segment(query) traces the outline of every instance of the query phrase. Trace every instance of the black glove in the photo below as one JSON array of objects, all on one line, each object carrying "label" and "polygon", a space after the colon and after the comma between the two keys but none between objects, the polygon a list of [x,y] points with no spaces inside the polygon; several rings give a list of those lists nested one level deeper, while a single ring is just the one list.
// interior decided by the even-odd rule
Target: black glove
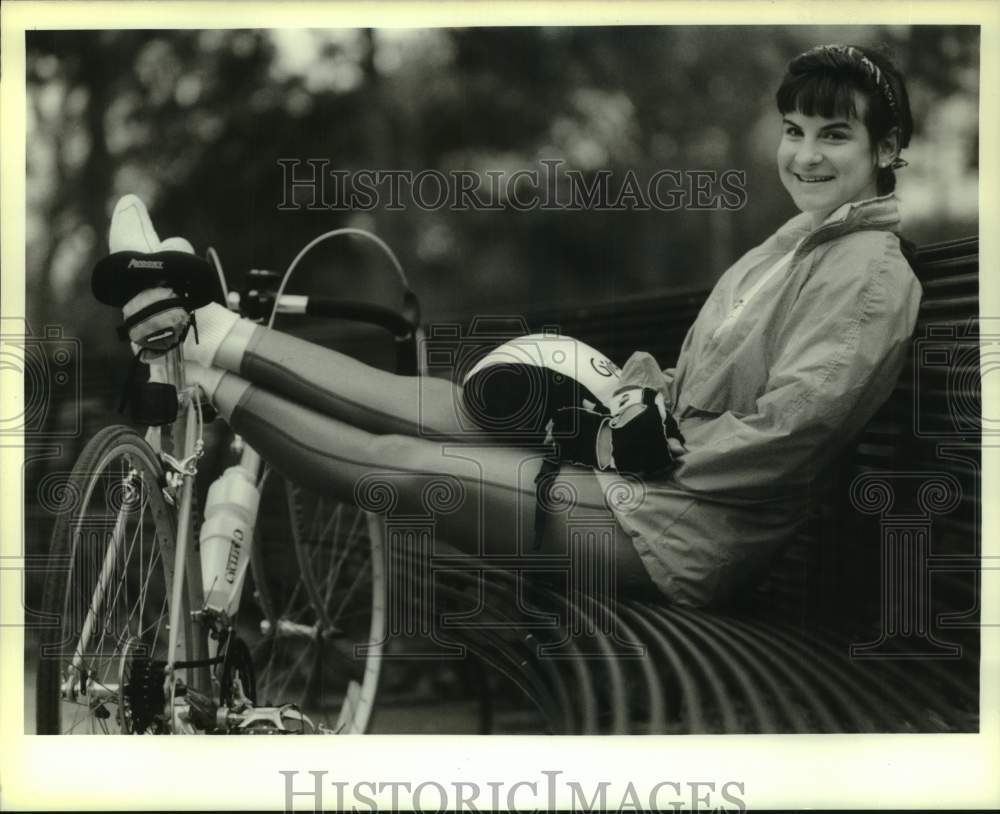
[{"label": "black glove", "polygon": [[614,466],[619,472],[640,475],[652,474],[672,467],[676,461],[668,443],[668,438],[674,438],[684,444],[684,439],[676,422],[666,408],[665,401],[659,392],[650,388],[629,387],[621,389],[615,394],[609,424],[611,431]]},{"label": "black glove", "polygon": [[590,467],[607,468],[609,461],[599,462],[597,447],[598,434],[602,425],[610,421],[610,416],[602,404],[594,409],[589,409],[582,407],[565,407],[557,409],[554,417],[551,434],[553,439],[558,446],[558,456],[559,460]]}]

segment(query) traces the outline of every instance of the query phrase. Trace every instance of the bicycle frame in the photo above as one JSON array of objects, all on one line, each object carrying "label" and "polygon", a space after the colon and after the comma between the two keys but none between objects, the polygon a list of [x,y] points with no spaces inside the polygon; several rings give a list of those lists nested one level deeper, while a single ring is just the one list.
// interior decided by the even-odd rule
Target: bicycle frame
[{"label": "bicycle frame", "polygon": [[[207,666],[194,667],[195,680],[190,682],[185,667],[178,668],[177,652],[187,653],[187,661],[200,661],[213,656],[208,651],[208,628],[203,614],[204,598],[200,557],[192,556],[194,543],[193,539],[194,486],[200,454],[201,418],[200,399],[196,389],[187,386],[184,374],[183,343],[166,354],[167,382],[175,386],[179,401],[178,417],[173,424],[162,427],[152,427],[147,430],[146,439],[162,461],[168,478],[168,488],[173,486],[179,497],[174,499],[177,507],[176,538],[169,622],[168,653],[170,657],[166,670],[170,684],[171,708],[174,700],[177,678],[207,689],[211,680]],[[186,590],[189,601],[186,606],[192,610],[191,628],[193,641],[184,642],[186,626],[180,618],[183,594]]]},{"label": "bicycle frame", "polygon": [[[181,638],[186,628],[180,617],[183,592],[187,591],[190,608],[202,608],[203,594],[200,558],[188,555],[192,549],[194,486],[198,453],[197,444],[200,428],[198,395],[185,385],[182,344],[174,349],[168,352],[166,361],[167,381],[176,387],[179,398],[179,419],[165,428],[149,428],[146,437],[167,468],[171,466],[171,448],[182,453],[173,459],[189,463],[182,467],[178,506],[174,568],[169,623],[168,653],[170,658],[166,669],[170,686],[169,698],[173,714],[177,678],[189,680],[186,670],[177,670],[177,654],[184,643]],[[204,659],[207,655],[208,632],[200,615],[191,620],[193,641],[179,651],[187,654],[189,660]],[[196,671],[198,680],[193,682],[207,688],[210,684],[207,667]],[[176,716],[172,714],[171,726],[176,726]]]},{"label": "bicycle frame", "polygon": [[[201,558],[194,554],[195,504],[194,486],[201,454],[202,417],[198,388],[187,386],[184,373],[183,344],[167,352],[165,365],[167,382],[176,388],[179,404],[178,417],[170,426],[148,428],[145,438],[163,463],[177,512],[176,534],[169,620],[168,653],[170,657],[166,670],[169,682],[172,727],[176,729],[181,723],[174,708],[177,680],[206,692],[212,685],[210,662],[218,655],[216,642],[210,634],[215,624],[228,625],[228,620],[216,617],[206,610]],[[240,464],[258,481],[264,466],[261,458],[249,445],[243,444]],[[180,615],[185,591],[192,619],[181,620]],[[185,639],[186,621],[191,625],[191,642]],[[255,535],[250,533],[247,545],[254,546]],[[187,654],[184,660],[177,659],[178,652]],[[238,610],[241,592],[235,598]]]},{"label": "bicycle frame", "polygon": [[[169,607],[164,691],[168,700],[169,731],[186,734],[216,727],[198,714],[196,696],[202,696],[202,701],[219,698],[219,677],[213,669],[224,661],[220,648],[234,630],[233,619],[240,606],[244,576],[236,582],[240,589],[224,611],[207,607],[202,561],[194,535],[198,526],[195,480],[204,450],[201,390],[186,381],[183,342],[164,354],[165,383],[175,387],[178,406],[177,417],[168,425],[148,428],[144,438],[162,466],[164,475],[163,496],[175,521],[172,571],[168,576]],[[346,228],[323,234],[302,250],[284,275],[270,311],[270,325],[278,311],[368,321],[385,327],[395,336],[402,367],[418,372],[426,368],[419,361],[419,308],[415,296],[410,292],[401,265],[385,244],[370,234]],[[405,289],[403,315],[374,305],[364,306],[355,303],[282,295],[291,273],[300,260],[315,245],[328,238],[357,233],[374,240],[389,257]],[[240,450],[240,465],[261,489],[268,470],[257,452],[244,441]],[[317,630],[280,619],[273,635],[313,638]],[[115,527],[101,574],[114,564],[124,541],[122,531]],[[239,311],[240,299],[229,295],[217,256],[215,261],[227,305]],[[279,719],[290,713],[262,706],[249,714]],[[255,522],[246,537],[248,569],[254,546],[258,545]],[[90,608],[101,607],[106,578],[101,577]],[[323,614],[322,605],[314,595],[311,602]],[[92,628],[97,613],[85,623]],[[182,611],[190,614],[189,620],[181,617]]]}]

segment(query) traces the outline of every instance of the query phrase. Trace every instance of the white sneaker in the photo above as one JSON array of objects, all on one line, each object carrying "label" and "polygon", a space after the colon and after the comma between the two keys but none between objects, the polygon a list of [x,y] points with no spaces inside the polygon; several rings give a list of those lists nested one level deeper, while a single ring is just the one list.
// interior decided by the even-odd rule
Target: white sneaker
[{"label": "white sneaker", "polygon": [[118,201],[113,212],[109,232],[109,247],[111,252],[130,251],[152,253],[171,250],[194,254],[194,250],[190,242],[183,237],[173,236],[160,241],[144,203],[135,194],[127,194]]},{"label": "white sneaker", "polygon": [[[192,245],[184,238],[173,237],[160,241],[144,203],[135,194],[127,194],[118,201],[112,215],[108,239],[111,252],[129,251],[149,253],[171,250],[195,254]],[[129,333],[134,353],[147,362],[176,344],[188,325],[189,316],[183,308],[171,307],[157,313],[131,327]],[[170,288],[158,287],[141,292],[124,305],[123,314],[125,319],[156,303],[177,296]]]},{"label": "white sneaker", "polygon": [[123,251],[133,251],[149,253],[160,251],[160,240],[153,226],[146,207],[135,194],[127,194],[118,201],[113,212],[109,232],[109,248],[112,253]]}]

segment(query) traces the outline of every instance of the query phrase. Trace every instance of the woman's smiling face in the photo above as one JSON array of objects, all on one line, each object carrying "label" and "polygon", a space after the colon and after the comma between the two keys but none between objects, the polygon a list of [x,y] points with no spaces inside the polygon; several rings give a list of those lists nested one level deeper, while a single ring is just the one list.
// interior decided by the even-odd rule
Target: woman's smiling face
[{"label": "woman's smiling face", "polygon": [[[812,214],[814,226],[818,226],[828,215],[844,203],[876,196],[876,159],[867,128],[861,118],[840,116],[829,118],[817,115],[809,116],[795,110],[783,115],[782,136],[776,153],[780,178],[799,210]],[[865,101],[859,94],[855,101],[858,113],[863,118]]]}]

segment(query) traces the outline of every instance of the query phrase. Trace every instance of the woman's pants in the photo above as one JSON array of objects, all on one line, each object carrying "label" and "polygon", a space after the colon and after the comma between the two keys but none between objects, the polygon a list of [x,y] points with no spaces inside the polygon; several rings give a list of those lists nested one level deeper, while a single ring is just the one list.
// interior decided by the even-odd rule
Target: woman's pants
[{"label": "woman's pants", "polygon": [[367,508],[399,516],[432,517],[436,537],[469,554],[486,557],[564,556],[570,569],[612,569],[599,578],[602,583],[609,577],[619,591],[656,593],[629,538],[618,524],[591,469],[564,464],[549,485],[543,507],[543,533],[536,536],[536,484],[547,450],[539,445],[500,445],[477,432],[463,412],[460,387],[440,378],[400,376],[375,369],[342,354],[258,325],[241,353],[222,343],[213,365],[227,370],[212,399],[229,424],[278,471],[306,487]]}]

